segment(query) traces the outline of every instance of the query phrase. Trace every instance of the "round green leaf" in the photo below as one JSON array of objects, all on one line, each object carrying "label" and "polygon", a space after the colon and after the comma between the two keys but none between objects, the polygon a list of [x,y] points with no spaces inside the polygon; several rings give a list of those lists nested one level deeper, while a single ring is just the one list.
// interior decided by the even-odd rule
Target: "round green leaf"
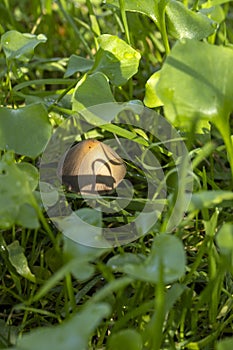
[{"label": "round green leaf", "polygon": [[77,85],[73,96],[73,100],[72,109],[75,111],[79,111],[85,108],[92,106],[115,101],[114,97],[111,91],[107,77],[101,72],[97,72],[91,75],[85,75],[81,81]]},{"label": "round green leaf", "polygon": [[220,122],[226,125],[230,113],[233,109],[232,91],[233,87],[233,72],[232,68],[233,56],[233,50],[224,47],[216,46],[201,42],[185,39],[176,44],[167,58],[161,70],[159,82],[156,86],[156,90],[159,97],[164,104],[166,117],[176,126],[190,128],[197,120],[202,119],[211,120],[216,123]]},{"label": "round green leaf", "polygon": [[15,30],[11,30],[2,35],[1,40],[1,44],[4,52],[8,60],[15,59],[20,60],[18,61],[28,62],[31,58],[33,56],[35,47],[41,43],[45,43],[47,40],[46,36],[42,34],[37,35],[33,35],[28,33],[23,34]]},{"label": "round green leaf", "polygon": [[144,262],[140,264],[127,264],[122,267],[122,271],[128,274],[133,276],[137,279],[154,283],[160,282],[160,272],[162,267],[163,275],[163,279],[166,284],[173,282],[183,276],[185,272],[185,264],[186,260],[183,246],[180,240],[176,237],[171,235],[165,234],[161,234],[161,236],[155,237],[152,249],[150,254]]},{"label": "round green leaf", "polygon": [[140,53],[135,50],[125,42],[118,37],[113,35],[105,34],[99,37],[98,40],[100,48],[98,50],[93,68],[93,72],[101,71],[105,74],[114,85],[118,86],[123,85],[138,71],[138,67],[141,56]]},{"label": "round green leaf", "polygon": [[65,321],[63,323],[53,327],[42,327],[32,331],[22,336],[19,340],[17,345],[17,349],[32,350],[30,349],[39,350],[49,350],[53,349],[60,350],[70,350],[87,349],[89,337],[104,317],[107,317],[110,312],[110,307],[105,303],[100,303],[96,304],[91,304],[87,305],[79,312],[72,317]]},{"label": "round green leaf", "polygon": [[37,168],[31,164],[30,163],[22,162],[23,163],[19,163],[18,166],[21,171],[24,171],[26,175],[29,182],[30,187],[33,192],[36,188],[38,184],[39,177],[39,173]]},{"label": "round green leaf", "polygon": [[128,330],[123,330],[118,332],[118,333],[111,335],[108,341],[107,345],[107,349],[110,350],[120,350],[118,349],[125,350],[142,350],[143,348],[143,344],[141,335],[136,331],[132,329],[126,329]]},{"label": "round green leaf", "polygon": [[3,107],[0,107],[0,150],[14,150],[16,153],[34,158],[38,156],[43,150],[51,134],[51,126],[48,119],[48,114],[44,105],[37,103],[39,104],[34,104],[18,109],[11,109]]},{"label": "round green leaf", "polygon": [[178,1],[174,0],[170,0],[166,7],[166,13],[168,21],[168,25],[167,23],[169,33],[173,35],[177,39],[185,38],[194,39],[200,40],[207,37],[212,34],[213,34],[216,29],[216,23],[209,18],[205,15],[201,13],[197,13],[190,10],[182,3]]},{"label": "round green leaf", "polygon": [[[233,224],[229,223],[225,223],[220,229],[216,237],[216,240],[219,247],[222,253],[226,255],[231,255],[233,258]],[[233,264],[233,260],[232,258],[232,262]]]}]

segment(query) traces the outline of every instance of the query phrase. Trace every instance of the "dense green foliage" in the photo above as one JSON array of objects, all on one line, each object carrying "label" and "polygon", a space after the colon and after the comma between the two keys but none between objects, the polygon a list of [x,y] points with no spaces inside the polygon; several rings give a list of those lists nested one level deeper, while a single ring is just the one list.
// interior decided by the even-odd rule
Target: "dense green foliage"
[{"label": "dense green foliage", "polygon": [[[130,350],[189,349],[233,349],[233,280],[233,144],[232,140],[233,86],[233,7],[229,0],[192,1],[160,0],[56,0],[17,1],[1,0],[0,5],[1,20],[0,85],[0,301],[0,349],[30,350],[39,349],[83,350],[88,349]],[[101,234],[105,230],[134,222],[145,205],[162,212],[156,223],[149,226],[150,216],[139,217],[137,224],[144,235],[121,246],[95,248],[77,243],[69,238],[74,234],[90,234],[83,225],[75,227],[69,219],[56,218],[61,230],[49,219],[44,202],[54,204],[58,199],[59,193],[40,181],[42,156],[51,137],[70,117],[90,106],[127,101],[132,109],[138,111],[144,106],[161,115],[161,119],[149,119],[153,114],[135,124],[128,122],[111,123],[115,109],[106,118],[93,108],[84,121],[85,138],[112,139],[130,141],[146,150],[150,150],[161,166],[162,174],[150,168],[149,175],[157,186],[157,197],[147,198],[147,180],[136,161],[127,161],[127,179],[133,183],[134,196],[125,208],[116,213],[102,213],[91,208],[77,194],[67,191],[67,198],[80,218]],[[192,195],[189,203],[182,176],[186,163],[177,170],[178,157],[175,149],[167,147],[154,134],[158,127],[156,121],[168,120],[176,129],[178,134],[186,144],[191,164],[189,176],[192,181]],[[160,198],[165,182],[167,191],[166,196]],[[147,161],[143,152],[142,164]]]}]

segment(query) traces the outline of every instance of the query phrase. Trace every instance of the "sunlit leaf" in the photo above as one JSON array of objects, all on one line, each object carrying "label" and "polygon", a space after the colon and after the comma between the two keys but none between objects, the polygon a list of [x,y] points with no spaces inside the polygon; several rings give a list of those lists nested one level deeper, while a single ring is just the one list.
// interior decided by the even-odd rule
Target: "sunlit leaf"
[{"label": "sunlit leaf", "polygon": [[111,335],[108,341],[107,345],[107,349],[110,350],[120,350],[118,349],[125,350],[142,350],[143,348],[143,343],[141,335],[136,331],[133,329],[128,329],[117,332],[116,334]]},{"label": "sunlit leaf", "polygon": [[118,37],[113,35],[106,34],[99,36],[98,41],[100,47],[96,55],[95,63],[93,67],[93,72],[102,72],[108,77],[112,84],[118,86],[123,85],[137,72],[140,59],[141,55],[124,41]]},{"label": "sunlit leaf", "polygon": [[[142,0],[125,0],[125,10],[127,11],[138,12],[144,14],[148,16],[152,19],[155,20],[157,19],[155,13],[156,13],[155,8],[156,8],[156,4],[154,0],[146,0],[148,1]],[[117,0],[107,0],[106,2],[117,7],[119,7],[119,1]]]},{"label": "sunlit leaf", "polygon": [[110,102],[116,102],[110,88],[109,83],[107,78],[102,72],[97,72],[91,75],[85,75],[81,81],[77,85],[73,97],[72,109],[75,111],[78,111],[91,106],[102,104]]},{"label": "sunlit leaf", "polygon": [[14,59],[25,62],[29,61],[32,57],[33,56],[35,47],[41,43],[45,43],[47,40],[46,36],[42,34],[36,35],[25,33],[23,34],[15,30],[11,30],[3,34],[1,38],[1,43],[2,47],[7,59],[9,60]]},{"label": "sunlit leaf", "polygon": [[[125,10],[129,11],[142,13],[152,19],[158,26],[161,29],[163,25],[163,13],[167,14],[166,15],[166,25],[168,33],[176,38],[195,38],[199,40],[209,36],[209,35],[213,34],[216,29],[216,23],[209,18],[205,15],[199,12],[199,13],[190,10],[184,5],[180,2],[175,0],[166,1],[168,0],[159,0],[158,1],[150,0],[146,1],[142,0],[125,0]],[[107,0],[107,3],[119,7],[119,0]]]},{"label": "sunlit leaf", "polygon": [[233,54],[233,50],[224,47],[216,46],[201,42],[186,39],[176,43],[171,52],[168,56],[160,72],[160,78],[156,88],[159,97],[164,104],[167,119],[177,126],[182,127],[190,127],[199,119],[211,120],[216,123],[220,119],[225,125],[228,121],[229,114],[233,109],[232,89],[233,87],[233,72],[232,68]]},{"label": "sunlit leaf", "polygon": [[100,303],[95,305],[91,304],[85,307],[79,312],[68,320],[57,326],[51,327],[42,327],[22,336],[18,341],[17,347],[14,349],[21,350],[49,350],[53,349],[60,350],[75,350],[79,349],[82,350],[87,349],[89,337],[104,317],[108,316],[110,309],[107,303]]},{"label": "sunlit leaf", "polygon": [[197,13],[188,9],[184,4],[178,1],[174,0],[170,0],[167,5],[166,9],[168,32],[178,39],[184,38],[195,39],[200,40],[214,33],[216,29],[216,23],[214,22],[205,15],[199,12]]},{"label": "sunlit leaf", "polygon": [[163,104],[158,97],[156,91],[156,84],[158,83],[160,75],[160,72],[158,71],[156,72],[150,76],[151,77],[147,80],[146,85],[145,95],[144,102],[147,107],[152,108],[162,106]]},{"label": "sunlit leaf", "polygon": [[28,279],[33,282],[37,281],[36,280],[35,277],[31,272],[28,265],[27,259],[24,253],[23,249],[20,245],[18,241],[13,242],[7,246],[8,253],[9,255],[9,259],[11,263],[15,268],[19,275],[20,275]]},{"label": "sunlit leaf", "polygon": [[0,150],[14,150],[16,153],[34,158],[42,152],[51,134],[51,126],[48,119],[48,113],[43,104],[34,104],[16,109],[12,109],[4,107],[0,107]]}]

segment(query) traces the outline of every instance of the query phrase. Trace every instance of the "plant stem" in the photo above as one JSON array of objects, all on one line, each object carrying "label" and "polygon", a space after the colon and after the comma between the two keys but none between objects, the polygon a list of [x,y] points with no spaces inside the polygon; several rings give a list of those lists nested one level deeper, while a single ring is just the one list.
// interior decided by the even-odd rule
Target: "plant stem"
[{"label": "plant stem", "polygon": [[130,38],[129,29],[126,15],[125,6],[125,0],[119,0],[119,5],[121,13],[121,15],[124,27],[126,37],[127,41],[128,44],[131,45]]}]

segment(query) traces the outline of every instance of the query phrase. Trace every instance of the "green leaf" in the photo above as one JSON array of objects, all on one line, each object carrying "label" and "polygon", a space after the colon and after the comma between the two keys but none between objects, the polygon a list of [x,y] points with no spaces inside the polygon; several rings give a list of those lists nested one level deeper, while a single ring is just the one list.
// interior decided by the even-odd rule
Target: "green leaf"
[{"label": "green leaf", "polygon": [[125,350],[142,350],[143,348],[143,344],[141,335],[136,331],[133,329],[127,329],[118,332],[115,334],[111,335],[107,343],[107,349],[112,350],[120,350],[118,349]]},{"label": "green leaf", "polygon": [[180,240],[174,236],[166,234],[162,234],[161,236],[155,237],[152,249],[150,254],[144,262],[140,264],[127,264],[122,267],[122,271],[140,280],[155,283],[159,282],[160,278],[160,272],[161,266],[163,269],[163,277],[166,284],[173,282],[183,276],[185,272],[185,254],[183,246]]},{"label": "green leaf", "polygon": [[31,272],[29,268],[28,263],[23,251],[23,248],[20,246],[18,241],[15,241],[8,245],[7,248],[9,256],[9,259],[11,263],[15,268],[18,273],[18,274],[31,281],[34,282],[36,281],[35,277]]},{"label": "green leaf", "polygon": [[[153,0],[146,0],[148,1],[142,0],[125,0],[125,10],[127,11],[138,12],[146,15],[152,19],[152,20],[156,21],[157,19],[156,14],[155,16],[156,10],[156,2]],[[119,7],[119,1],[117,0],[107,0],[106,2],[111,5],[113,5],[117,7]]]},{"label": "green leaf", "polygon": [[51,206],[52,206],[57,202],[59,198],[59,194],[57,190],[51,184],[44,182],[41,181],[40,184],[40,192],[43,196],[43,201],[44,205],[46,202],[46,206],[50,207]]},{"label": "green leaf", "polygon": [[145,93],[144,103],[147,107],[152,108],[162,106],[163,104],[160,100],[156,92],[156,86],[159,80],[160,75],[160,71],[158,71],[151,75],[151,77],[147,80],[146,84],[146,88]]},{"label": "green leaf", "polygon": [[0,319],[0,349],[2,349],[6,347],[9,343],[11,344],[15,344],[16,342],[18,332],[18,328],[17,326],[9,325],[7,321],[6,322],[2,319]]},{"label": "green leaf", "polygon": [[[199,13],[194,12],[188,9],[185,5],[178,1],[174,0],[157,0],[159,1],[150,0],[146,1],[142,0],[125,0],[125,10],[129,11],[142,13],[150,18],[156,23],[164,37],[166,34],[164,31],[165,24],[164,19],[164,14],[166,14],[166,26],[168,33],[178,39],[185,38],[194,38],[198,40],[205,38],[214,33],[218,24],[205,15],[199,12]],[[107,0],[107,3],[119,8],[119,0]]]},{"label": "green leaf", "polygon": [[16,223],[24,227],[26,227],[30,229],[36,229],[40,226],[36,210],[30,205],[28,203],[24,203],[20,206],[19,211],[16,219]]},{"label": "green leaf", "polygon": [[[6,153],[0,161],[0,227],[5,228],[11,227],[14,223],[18,223],[30,228],[38,228],[38,222],[34,208],[29,209],[28,206],[33,206],[35,200],[32,193],[32,185],[31,174],[28,175],[25,169],[22,172],[21,167],[14,163],[13,153]],[[27,218],[28,213],[32,217]]]},{"label": "green leaf", "polygon": [[24,171],[26,175],[29,182],[29,184],[31,191],[34,191],[36,188],[38,184],[39,178],[39,173],[37,168],[31,164],[30,163],[22,162],[18,164],[18,168],[22,171]]},{"label": "green leaf", "polygon": [[41,43],[45,43],[47,40],[46,36],[42,34],[37,35],[33,35],[28,33],[23,34],[15,30],[11,30],[2,35],[1,40],[1,44],[4,52],[8,61],[14,59],[25,62],[27,62],[33,57],[35,47]]},{"label": "green leaf", "polygon": [[92,247],[96,247],[101,248],[110,246],[107,242],[102,235],[102,212],[89,208],[84,208],[73,212],[68,216],[60,218],[54,218],[53,220],[58,226],[65,236],[78,243],[87,246]]},{"label": "green leaf", "polygon": [[89,71],[92,67],[95,61],[88,59],[75,55],[71,55],[69,59],[67,69],[64,75],[64,78],[66,78],[78,72],[85,72]]},{"label": "green leaf", "polygon": [[233,262],[233,224],[231,223],[224,223],[220,229],[216,237],[216,240],[222,254],[227,255],[231,255],[232,257],[232,264]]},{"label": "green leaf", "polygon": [[190,10],[182,3],[174,0],[170,0],[166,7],[166,13],[168,21],[167,22],[168,32],[176,38],[179,39],[185,38],[194,39],[200,40],[207,37],[212,34],[213,34],[216,29],[216,23],[203,14],[199,12],[199,13],[194,12]]},{"label": "green leaf", "polygon": [[51,126],[48,119],[48,113],[43,104],[33,104],[28,106],[16,109],[11,109],[3,107],[0,107],[0,150],[14,150],[16,153],[34,158],[38,156],[43,151],[48,140],[51,135]]},{"label": "green leaf", "polygon": [[97,72],[91,75],[85,75],[77,85],[74,92],[72,104],[72,109],[75,111],[79,111],[86,108],[91,106],[96,105],[102,104],[110,102],[116,102],[110,88],[109,83],[107,78],[102,72]]},{"label": "green leaf", "polygon": [[99,47],[100,47],[96,55],[95,63],[93,67],[92,72],[102,72],[108,77],[112,84],[118,86],[123,85],[138,71],[138,67],[141,56],[140,53],[135,50],[124,41],[118,37],[113,35],[105,34],[98,38]]},{"label": "green leaf", "polygon": [[233,193],[230,191],[214,190],[212,191],[201,191],[193,194],[191,200],[188,210],[190,212],[196,211],[197,210],[201,210],[204,208],[212,208],[216,206],[223,206],[225,200],[226,201],[232,201],[233,199]]},{"label": "green leaf", "polygon": [[91,304],[86,306],[78,313],[68,320],[57,326],[51,327],[42,327],[22,336],[19,340],[16,349],[19,350],[49,350],[53,349],[60,350],[75,350],[79,349],[82,350],[88,348],[88,340],[92,333],[104,317],[108,316],[110,309],[107,303],[99,303],[95,305]]},{"label": "green leaf", "polygon": [[64,255],[66,260],[75,260],[75,266],[72,270],[73,275],[80,280],[85,280],[91,277],[95,271],[92,262],[97,258],[107,251],[106,249],[102,249],[88,246],[80,244],[64,236]]},{"label": "green leaf", "polygon": [[170,54],[167,58],[160,72],[160,78],[156,88],[158,96],[164,104],[167,119],[176,126],[191,128],[193,124],[199,119],[211,120],[216,123],[219,119],[226,125],[230,113],[233,109],[232,89],[233,87],[233,72],[232,68],[233,54],[233,50],[224,47],[216,46],[201,42],[186,39],[176,43]]},{"label": "green leaf", "polygon": [[216,350],[232,350],[233,346],[233,337],[229,338],[227,338],[223,340],[218,342],[216,348]]},{"label": "green leaf", "polygon": [[122,254],[119,254],[114,256],[108,260],[107,265],[108,266],[117,271],[122,269],[121,268],[125,265],[130,264],[134,264],[134,265],[142,263],[145,259],[145,256],[138,254],[137,255],[130,253],[126,253]]}]

